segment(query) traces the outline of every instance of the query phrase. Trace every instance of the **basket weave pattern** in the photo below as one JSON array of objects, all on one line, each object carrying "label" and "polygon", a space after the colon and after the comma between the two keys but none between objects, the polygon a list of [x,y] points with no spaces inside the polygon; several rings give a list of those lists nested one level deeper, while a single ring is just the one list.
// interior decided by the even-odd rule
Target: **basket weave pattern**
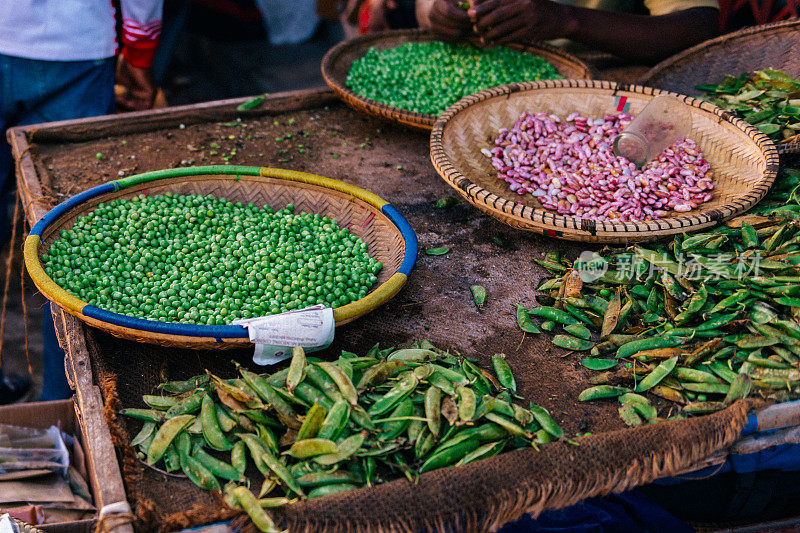
[{"label": "basket weave pattern", "polygon": [[[737,76],[741,73],[771,68],[782,70],[795,77],[800,76],[800,19],[792,20],[748,28],[724,35],[699,44],[661,62],[644,74],[639,80],[639,84],[690,95],[695,95],[699,93],[695,88],[696,85],[721,82],[726,74]],[[800,142],[777,144],[779,153],[800,153]]]},{"label": "basket weave pattern", "polygon": [[[436,121],[436,116],[404,110],[365,98],[356,94],[347,87],[345,83],[353,62],[363,57],[369,48],[374,47],[379,51],[397,47],[410,42],[427,42],[437,40],[431,33],[419,30],[396,30],[356,37],[338,44],[326,53],[321,65],[323,78],[336,95],[357,111],[419,129],[430,131]],[[593,73],[590,67],[572,55],[545,44],[538,44],[534,46],[507,45],[512,49],[540,56],[553,65],[560,75],[572,79],[592,79]]]},{"label": "basket weave pattern", "polygon": [[506,182],[497,178],[497,173],[480,149],[491,148],[500,128],[511,127],[523,112],[545,112],[564,117],[574,111],[594,119],[615,112],[620,97],[630,105],[629,111],[635,115],[660,91],[640,86],[621,86],[613,83],[572,80],[552,80],[508,85],[490,89],[463,99],[445,112],[436,124],[431,137],[431,160],[441,176],[473,205],[514,227],[572,240],[591,242],[629,242],[651,240],[668,235],[708,227],[749,209],[765,195],[775,177],[778,161],[777,152],[769,139],[755,128],[709,104],[686,96],[674,95],[692,108],[693,122],[690,138],[696,140],[711,165],[715,185],[714,198],[691,212],[651,221],[631,222],[595,221],[560,215],[542,208],[539,200],[530,195],[521,196],[509,189]]},{"label": "basket weave pattern", "polygon": [[[388,280],[399,268],[403,261],[405,246],[402,234],[380,209],[346,193],[309,184],[261,176],[241,176],[239,180],[211,175],[199,175],[190,177],[171,178],[141,184],[92,198],[69,211],[50,225],[42,235],[42,245],[39,251],[41,257],[59,236],[61,231],[70,229],[78,217],[87,214],[96,208],[98,204],[120,198],[129,198],[139,194],[156,195],[169,192],[186,195],[195,194],[212,195],[219,198],[223,197],[233,202],[253,203],[259,206],[268,205],[277,210],[289,203],[295,204],[295,212],[317,213],[336,220],[340,227],[345,227],[366,243],[370,256],[384,264],[373,289]],[[222,347],[217,339],[152,333],[123,327],[80,314],[79,318],[92,325],[122,338],[168,346],[185,346],[204,349],[225,348],[248,345],[250,339],[226,339]],[[337,322],[340,326],[347,321]]]}]

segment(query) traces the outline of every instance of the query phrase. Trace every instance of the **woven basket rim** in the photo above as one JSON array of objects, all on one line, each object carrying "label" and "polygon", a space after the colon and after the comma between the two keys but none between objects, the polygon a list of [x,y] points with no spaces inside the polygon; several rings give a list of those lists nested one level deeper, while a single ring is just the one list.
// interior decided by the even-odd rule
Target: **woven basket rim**
[{"label": "woven basket rim", "polygon": [[[755,127],[712,104],[692,97],[649,87],[598,80],[546,80],[538,82],[525,82],[505,85],[488,89],[464,98],[446,110],[438,119],[431,134],[431,160],[439,175],[453,187],[458,189],[474,205],[481,203],[495,213],[523,222],[532,220],[563,234],[557,235],[565,239],[584,240],[582,236],[570,235],[570,231],[588,232],[593,238],[599,232],[633,240],[645,238],[650,234],[664,235],[663,231],[674,229],[678,232],[689,230],[693,227],[715,224],[751,208],[758,203],[769,190],[777,174],[779,163],[778,151],[773,142]],[[720,120],[729,122],[746,133],[763,152],[766,160],[765,172],[756,198],[741,202],[736,206],[726,204],[706,213],[692,213],[651,221],[632,222],[596,221],[558,214],[546,209],[522,205],[507,197],[499,196],[485,189],[460,172],[451,162],[443,147],[444,133],[449,122],[455,115],[480,102],[491,99],[504,97],[516,93],[533,91],[542,89],[593,89],[612,93],[627,92],[654,96],[664,94],[674,96],[689,105],[715,114]],[[514,203],[510,213],[497,207],[498,201]],[[659,221],[669,221],[670,229],[659,225]]]},{"label": "woven basket rim", "polygon": [[[37,286],[46,297],[69,312],[85,321],[89,319],[95,324],[107,324],[111,327],[124,330],[130,335],[138,332],[156,339],[160,336],[194,339],[216,339],[218,343],[228,339],[239,342],[249,337],[246,327],[231,325],[205,325],[165,322],[136,318],[100,309],[72,295],[53,281],[45,272],[41,263],[41,237],[47,229],[73,210],[93,198],[135,187],[144,183],[155,184],[163,180],[208,176],[224,179],[228,176],[263,177],[313,186],[322,192],[326,189],[352,195],[380,212],[401,236],[403,244],[403,260],[395,273],[381,284],[373,287],[364,298],[351,303],[364,308],[352,317],[341,311],[344,307],[334,308],[334,317],[337,323],[345,323],[374,309],[388,301],[404,283],[415,265],[418,249],[416,234],[403,216],[389,203],[365,189],[336,180],[304,172],[263,167],[231,166],[210,166],[188,167],[143,173],[93,187],[63,202],[44,215],[31,230],[24,244],[24,259],[26,268]],[[169,175],[164,173],[179,170],[179,175]]]},{"label": "woven basket rim", "polygon": [[[404,29],[400,30],[389,30],[358,36],[342,41],[330,49],[323,58],[321,64],[321,71],[325,82],[339,98],[360,111],[417,128],[430,131],[438,116],[406,110],[363,97],[355,93],[345,85],[345,80],[336,79],[333,67],[341,55],[351,50],[367,49],[377,43],[408,37],[428,41],[437,40],[430,31],[418,29]],[[589,79],[596,77],[596,73],[593,68],[575,56],[556,47],[543,43],[513,45],[511,48],[528,53],[544,52],[559,57],[564,63],[571,63],[584,70]],[[553,65],[558,71],[558,65]]]},{"label": "woven basket rim", "polygon": [[638,79],[637,83],[643,86],[651,85],[654,78],[666,72],[678,64],[690,61],[693,56],[703,53],[714,47],[721,46],[734,46],[734,42],[742,38],[761,33],[775,33],[787,31],[800,31],[800,19],[792,19],[746,28],[707,40],[670,57],[660,62],[650,69]]}]

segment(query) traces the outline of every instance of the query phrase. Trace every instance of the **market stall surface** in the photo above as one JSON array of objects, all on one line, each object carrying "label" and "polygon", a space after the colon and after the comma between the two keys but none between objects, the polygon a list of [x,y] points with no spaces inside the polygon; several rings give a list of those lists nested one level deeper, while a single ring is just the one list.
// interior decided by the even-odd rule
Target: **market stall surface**
[{"label": "market stall surface", "polygon": [[[555,247],[574,257],[586,248],[509,228],[461,202],[446,208],[436,208],[436,201],[454,194],[429,165],[428,135],[360,116],[333,99],[329,92],[315,90],[269,100],[262,109],[236,114],[233,104],[216,103],[166,114],[120,121],[78,122],[33,134],[32,154],[41,187],[41,196],[33,195],[38,205],[27,214],[34,219],[44,210],[92,186],[140,172],[182,166],[224,164],[271,166],[321,174],[363,187],[391,202],[405,216],[418,234],[421,250],[417,266],[404,289],[386,305],[367,316],[338,329],[335,343],[321,355],[333,357],[342,349],[362,354],[378,341],[384,348],[426,338],[440,347],[478,358],[485,367],[493,354],[504,353],[517,378],[518,390],[523,397],[548,409],[570,437],[609,432],[626,427],[617,415],[617,402],[578,403],[578,393],[588,386],[592,373],[578,364],[581,355],[553,347],[548,335],[530,336],[517,328],[515,305],[534,307],[536,283],[547,274],[532,261]],[[247,363],[251,350],[224,352],[181,350],[123,341],[90,328],[79,328],[73,319],[68,335],[84,335],[89,350],[95,380],[103,389],[113,437],[118,445],[128,444],[123,429],[133,436],[140,424],[115,418],[114,408],[143,406],[140,398],[164,379],[184,379],[207,369],[221,376],[234,376],[231,359]],[[199,505],[216,506],[215,498],[184,481],[140,466],[129,447],[123,461],[129,499],[145,498],[158,504],[151,517],[155,522]],[[489,293],[483,311],[474,307],[469,286],[483,285]],[[661,418],[673,413],[674,405],[655,400]],[[445,255],[431,256],[423,251],[435,247],[451,248]],[[686,434],[702,435],[702,428],[695,424]],[[659,444],[643,440],[644,449]],[[196,523],[187,519],[172,526]]]}]

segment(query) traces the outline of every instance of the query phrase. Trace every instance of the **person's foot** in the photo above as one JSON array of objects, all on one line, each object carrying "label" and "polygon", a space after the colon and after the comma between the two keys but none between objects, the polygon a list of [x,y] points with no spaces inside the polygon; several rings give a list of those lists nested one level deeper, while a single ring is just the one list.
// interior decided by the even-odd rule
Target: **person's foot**
[{"label": "person's foot", "polygon": [[15,403],[23,400],[30,390],[31,386],[31,382],[29,378],[25,376],[12,374],[6,374],[4,378],[0,382],[0,405]]}]

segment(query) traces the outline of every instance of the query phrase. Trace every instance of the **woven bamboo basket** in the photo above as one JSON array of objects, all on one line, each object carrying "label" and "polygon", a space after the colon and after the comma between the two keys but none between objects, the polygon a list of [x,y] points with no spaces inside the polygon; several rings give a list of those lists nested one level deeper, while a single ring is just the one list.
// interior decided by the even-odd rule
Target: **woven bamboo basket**
[{"label": "woven bamboo basket", "polygon": [[59,287],[44,271],[40,259],[62,230],[69,229],[78,217],[92,211],[99,203],[140,194],[155,195],[170,192],[180,194],[208,194],[234,201],[249,202],[281,208],[291,202],[298,212],[318,213],[336,220],[367,244],[370,256],[383,263],[376,284],[364,298],[333,310],[336,326],[345,324],[373,310],[393,297],[403,286],[416,261],[417,249],[416,235],[406,221],[394,207],[370,192],[336,180],[306,173],[261,167],[211,166],[152,172],[107,183],[84,192],[57,206],[43,217],[32,229],[25,242],[24,257],[27,270],[44,296],[88,324],[122,338],[166,346],[202,349],[227,349],[250,344],[247,330],[243,326],[223,325],[215,326],[169,323],[140,319],[113,313],[88,304]]},{"label": "woven bamboo basket", "polygon": [[438,173],[470,203],[508,225],[562,239],[588,242],[625,243],[652,240],[674,234],[711,227],[752,207],[766,194],[778,171],[778,154],[773,143],[757,129],[710,104],[687,96],[675,95],[689,107],[694,118],[690,138],[696,140],[711,165],[715,187],[713,200],[690,212],[653,221],[631,222],[596,221],[561,215],[542,208],[538,200],[530,195],[521,196],[510,190],[505,182],[497,178],[497,173],[480,149],[490,147],[500,128],[512,126],[523,111],[552,113],[563,117],[576,111],[592,118],[623,110],[636,114],[655,96],[665,92],[646,87],[621,85],[605,81],[551,80],[500,86],[466,97],[447,110],[435,124],[431,137],[431,159]]},{"label": "woven bamboo basket", "polygon": [[[737,76],[741,73],[769,68],[783,70],[795,77],[800,76],[800,18],[786,21],[748,28],[706,41],[662,61],[647,72],[638,80],[639,84],[689,95],[699,94],[695,86],[708,83],[717,83],[723,80],[726,74]],[[800,140],[776,144],[780,153],[800,153]]]},{"label": "woven bamboo basket", "polygon": [[[437,40],[431,33],[420,30],[394,30],[356,37],[342,42],[330,49],[323,58],[321,65],[322,74],[325,81],[338,97],[357,111],[398,123],[417,129],[430,131],[436,120],[436,116],[400,109],[359,96],[345,86],[346,79],[354,61],[361,58],[372,47],[383,50],[397,47],[410,42],[427,42]],[[593,72],[589,66],[574,56],[545,44],[534,45],[507,45],[512,49],[540,56],[553,65],[559,74],[565,78],[578,79],[593,79]]]}]

